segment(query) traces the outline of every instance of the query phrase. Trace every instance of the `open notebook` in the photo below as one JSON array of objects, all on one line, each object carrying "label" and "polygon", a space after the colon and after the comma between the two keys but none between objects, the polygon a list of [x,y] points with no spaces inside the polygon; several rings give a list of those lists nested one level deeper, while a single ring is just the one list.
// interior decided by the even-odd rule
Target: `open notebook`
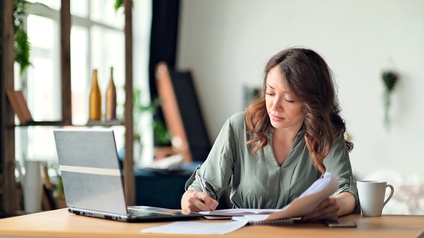
[{"label": "open notebook", "polygon": [[[200,218],[202,214],[184,214],[179,210],[145,206],[127,206],[124,191],[122,173],[119,165],[114,134],[113,130],[79,129],[55,129],[53,132],[56,145],[58,159],[64,187],[65,197],[69,212],[85,216],[115,220],[119,221],[140,222],[174,220],[184,220]],[[143,191],[147,193],[150,191]]]}]

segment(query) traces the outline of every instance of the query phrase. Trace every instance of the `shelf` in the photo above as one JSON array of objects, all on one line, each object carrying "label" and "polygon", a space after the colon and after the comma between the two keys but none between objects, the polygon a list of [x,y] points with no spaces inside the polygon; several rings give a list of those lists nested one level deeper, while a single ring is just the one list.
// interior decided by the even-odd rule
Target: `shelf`
[{"label": "shelf", "polygon": [[116,120],[112,121],[95,121],[92,120],[88,121],[86,125],[83,126],[102,126],[106,127],[111,126],[115,126],[124,125],[124,123],[120,121]]},{"label": "shelf", "polygon": [[68,122],[58,121],[32,121],[25,124],[12,124],[8,126],[11,127],[18,127],[47,126],[74,126],[81,127],[100,126],[104,127],[119,126],[124,126],[124,123],[121,121],[89,121],[85,124],[73,124]]},{"label": "shelf", "polygon": [[71,123],[69,123],[61,121],[31,121],[24,124],[9,125],[11,126],[9,127],[20,127],[37,126],[64,126],[71,125]]},{"label": "shelf", "polygon": [[[2,60],[0,67],[1,74],[0,75],[0,118],[1,116],[0,135],[2,141],[0,145],[0,214],[13,214],[17,211],[15,181],[15,128],[21,128],[37,126],[78,126],[82,127],[97,126],[109,127],[112,126],[125,126],[125,140],[124,179],[125,195],[128,205],[135,205],[135,184],[133,162],[133,97],[133,77],[132,73],[133,69],[132,26],[132,11],[126,11],[125,18],[125,100],[124,121],[91,121],[85,124],[77,125],[71,123],[72,119],[71,76],[70,57],[71,53],[70,48],[71,17],[70,10],[70,0],[62,0],[60,12],[61,74],[60,78],[62,101],[62,116],[60,121],[33,121],[23,124],[15,124],[16,120],[14,112],[6,95],[8,90],[14,90],[14,46],[13,9],[13,1],[5,1],[0,9],[0,17],[2,18],[0,30],[0,35],[3,40],[1,43],[2,50],[0,55]],[[131,9],[131,5],[132,1],[124,1],[124,9]]]}]

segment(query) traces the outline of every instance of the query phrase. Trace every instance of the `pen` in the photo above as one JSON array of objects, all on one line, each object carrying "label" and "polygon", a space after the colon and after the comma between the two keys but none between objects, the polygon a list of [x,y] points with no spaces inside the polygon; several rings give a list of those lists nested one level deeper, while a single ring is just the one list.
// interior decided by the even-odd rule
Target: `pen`
[{"label": "pen", "polygon": [[197,170],[196,174],[196,178],[199,182],[203,193],[204,191],[205,193],[207,192],[206,189],[206,184],[204,179],[202,175],[201,177],[200,174],[198,172]]}]

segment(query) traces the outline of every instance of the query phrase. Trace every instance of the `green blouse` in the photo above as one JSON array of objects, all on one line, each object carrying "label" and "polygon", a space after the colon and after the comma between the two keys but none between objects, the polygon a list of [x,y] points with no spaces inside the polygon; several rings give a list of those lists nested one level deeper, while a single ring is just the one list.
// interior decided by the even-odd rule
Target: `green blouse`
[{"label": "green blouse", "polygon": [[[200,173],[206,182],[207,193],[217,201],[227,188],[231,186],[230,200],[235,208],[256,208],[269,209],[282,208],[296,198],[322,175],[314,166],[309,154],[304,137],[305,132],[304,127],[299,131],[288,155],[282,166],[277,163],[272,148],[272,136],[269,136],[267,145],[254,155],[246,145],[246,128],[244,111],[235,114],[225,122],[207,158],[200,168],[194,172],[186,184],[186,189],[202,191],[199,181],[195,180],[194,173]],[[339,180],[339,188],[333,196],[343,192],[351,192],[356,198],[355,214],[360,212],[356,185],[353,181],[352,170],[348,153],[342,133],[338,133],[335,138],[335,142],[329,154],[324,160],[326,170]]]}]

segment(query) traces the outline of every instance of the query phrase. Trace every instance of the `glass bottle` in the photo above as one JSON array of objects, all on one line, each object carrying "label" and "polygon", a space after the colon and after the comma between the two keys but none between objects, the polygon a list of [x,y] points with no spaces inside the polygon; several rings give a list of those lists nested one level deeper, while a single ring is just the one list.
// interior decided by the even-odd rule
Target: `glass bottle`
[{"label": "glass bottle", "polygon": [[89,120],[92,121],[97,121],[101,120],[101,94],[98,82],[98,76],[97,69],[93,69],[92,74],[92,84],[89,99]]},{"label": "glass bottle", "polygon": [[108,86],[106,92],[106,111],[105,120],[108,121],[113,121],[117,119],[116,114],[116,88],[114,83],[113,74],[113,67],[111,67],[110,70],[110,78]]}]

